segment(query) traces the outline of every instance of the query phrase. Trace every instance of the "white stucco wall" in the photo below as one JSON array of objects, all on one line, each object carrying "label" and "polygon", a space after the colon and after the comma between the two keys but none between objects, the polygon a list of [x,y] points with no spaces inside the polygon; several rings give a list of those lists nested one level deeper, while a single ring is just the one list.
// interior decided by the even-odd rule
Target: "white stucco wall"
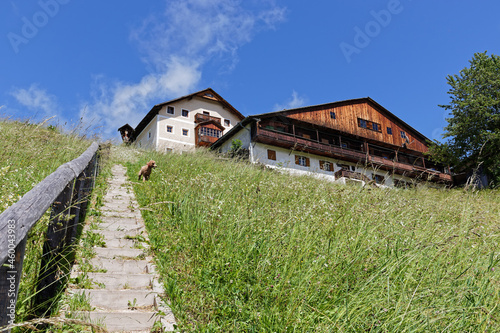
[{"label": "white stucco wall", "polygon": [[[263,144],[259,143],[251,143],[251,161],[254,163],[260,163],[272,168],[274,168],[288,172],[292,174],[313,176],[322,179],[330,181],[336,181],[342,183],[358,183],[363,186],[366,183],[362,181],[342,178],[335,179],[334,173],[342,169],[340,165],[349,166],[350,170],[356,172],[366,175],[372,181],[374,174],[382,176],[385,178],[384,184],[376,184],[380,187],[394,187],[394,179],[403,180],[409,183],[413,182],[410,178],[398,175],[391,175],[390,172],[382,170],[376,170],[360,165],[354,163],[307,153]],[[295,155],[303,156],[309,158],[310,163],[309,167],[297,165],[295,162]],[[333,172],[322,170],[320,167],[320,160],[332,163],[333,168]],[[276,160],[272,160],[268,159],[268,149],[276,151]]]},{"label": "white stucco wall", "polygon": [[145,149],[156,149],[157,145],[157,129],[156,118],[151,121],[139,135],[135,141],[137,146],[140,148]]},{"label": "white stucco wall", "polygon": [[220,148],[220,151],[224,153],[229,151],[231,149],[232,141],[235,140],[240,140],[242,143],[242,148],[249,149],[251,149],[251,140],[250,125],[245,126],[247,127],[240,127],[240,128],[237,132],[232,135],[230,139],[223,143]]},{"label": "white stucco wall", "polygon": [[[228,131],[239,122],[239,118],[219,103],[215,101],[194,97],[191,99],[184,99],[171,104],[163,106],[156,118],[158,125],[158,150],[163,151],[169,149],[176,151],[180,150],[184,151],[194,149],[195,147],[195,115],[199,113],[208,112],[211,117],[221,118],[221,123],[225,128],[222,134]],[[174,106],[174,114],[167,114],[167,106]],[[182,116],[182,109],[189,111],[187,117]],[[230,126],[225,126],[224,120],[230,120]],[[172,126],[172,133],[167,132],[167,126]],[[187,130],[187,135],[183,135],[183,130]]]}]

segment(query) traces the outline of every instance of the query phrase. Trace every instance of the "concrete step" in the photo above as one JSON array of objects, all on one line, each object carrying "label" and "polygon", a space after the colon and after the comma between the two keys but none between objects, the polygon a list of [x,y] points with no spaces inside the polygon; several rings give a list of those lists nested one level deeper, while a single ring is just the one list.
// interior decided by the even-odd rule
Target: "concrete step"
[{"label": "concrete step", "polygon": [[140,223],[140,218],[132,217],[121,217],[115,216],[111,217],[109,216],[100,217],[102,222],[100,224],[104,223],[111,224],[115,223],[118,224],[131,224],[142,225],[141,221]]},{"label": "concrete step", "polygon": [[105,310],[131,310],[135,308],[146,311],[156,311],[157,307],[157,294],[150,290],[134,290],[130,289],[124,290],[85,289],[72,289],[68,291],[73,294],[80,294],[85,293],[86,297],[90,300],[90,306]]},{"label": "concrete step", "polygon": [[142,332],[149,333],[152,327],[156,321],[161,320],[164,326],[164,330],[173,332],[175,320],[171,314],[162,319],[154,312],[124,311],[120,312],[81,312],[75,313],[78,317],[85,320],[89,320],[93,323],[100,323],[104,324],[109,332],[124,332],[123,328],[127,327],[127,332],[135,332],[137,333]]},{"label": "concrete step", "polygon": [[94,248],[97,257],[103,258],[114,259],[135,259],[139,256],[142,256],[146,254],[144,249],[110,248]]},{"label": "concrete step", "polygon": [[105,239],[106,248],[134,248],[138,242],[134,240],[130,239],[119,239],[113,238],[115,239]]},{"label": "concrete step", "polygon": [[[152,290],[154,285],[153,280],[153,275],[144,273],[145,274],[117,274],[113,272],[106,273],[87,273],[88,278],[97,284],[103,284],[106,290],[122,290],[137,289]],[[79,274],[75,272],[71,274],[71,278],[76,278]],[[104,288],[96,286],[94,289],[102,289]]]},{"label": "concrete step", "polygon": [[141,213],[138,211],[130,212],[126,212],[106,211],[102,211],[102,215],[105,217],[112,217],[131,218],[139,218],[141,217]]},{"label": "concrete step", "polygon": [[[98,258],[97,257],[90,260],[91,264],[97,269],[102,270],[106,270],[106,273],[125,274],[136,274],[153,273],[155,272],[154,265],[150,262],[146,260],[128,260],[120,259]],[[78,272],[82,272],[76,264],[73,269]]]},{"label": "concrete step", "polygon": [[128,224],[120,224],[114,223],[110,224],[106,223],[101,223],[98,230],[116,231],[133,232],[138,232],[145,231],[145,227],[140,225]]},{"label": "concrete step", "polygon": [[148,240],[147,234],[145,230],[146,229],[140,228],[139,229],[135,229],[127,231],[102,230],[95,230],[95,233],[96,232],[103,235],[105,241],[113,239],[121,239],[134,238],[140,236],[141,236],[146,240]]}]

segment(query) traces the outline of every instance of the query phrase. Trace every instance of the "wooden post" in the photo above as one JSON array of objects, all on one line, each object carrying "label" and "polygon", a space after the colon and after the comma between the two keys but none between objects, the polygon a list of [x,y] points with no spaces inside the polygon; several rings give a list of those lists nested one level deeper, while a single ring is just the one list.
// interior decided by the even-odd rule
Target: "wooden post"
[{"label": "wooden post", "polygon": [[[17,246],[14,251],[9,250],[9,257],[3,266],[0,266],[0,328],[14,323],[17,298],[18,297],[19,285],[22,273],[22,269],[26,243],[26,236]],[[10,333],[10,329],[6,332]],[[13,221],[13,226],[16,221]]]},{"label": "wooden post", "polygon": [[[63,214],[58,214],[65,211],[64,207],[69,207],[72,196],[74,180],[81,172],[87,168],[93,159],[94,175],[89,183],[93,188],[95,174],[97,170],[96,155],[99,145],[94,142],[84,153],[77,158],[60,166],[57,170],[40,182],[17,202],[0,214],[0,327],[6,325],[15,318],[15,310],[9,308],[10,304],[17,301],[19,281],[21,277],[24,254],[28,233],[50,206],[64,206],[63,209],[56,207],[51,216],[56,217],[60,223],[56,222],[49,225],[48,234],[52,233],[65,240],[67,235],[65,222],[67,211]],[[44,246],[58,249],[57,242],[52,235]],[[42,259],[51,264],[51,259],[47,260],[44,255]]]}]

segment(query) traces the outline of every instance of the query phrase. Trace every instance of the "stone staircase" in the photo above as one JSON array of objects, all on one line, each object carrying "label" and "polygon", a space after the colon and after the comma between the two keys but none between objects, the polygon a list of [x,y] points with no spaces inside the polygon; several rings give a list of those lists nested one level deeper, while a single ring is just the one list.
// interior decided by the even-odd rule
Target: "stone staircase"
[{"label": "stone staircase", "polygon": [[[70,292],[74,294],[85,294],[89,301],[93,311],[79,312],[80,316],[94,323],[101,324],[107,328],[109,332],[151,332],[154,328],[159,332],[160,326],[165,332],[174,330],[175,319],[171,310],[163,303],[159,296],[163,293],[162,287],[159,283],[151,257],[147,257],[147,235],[141,215],[131,187],[127,185],[125,174],[126,170],[123,166],[115,165],[112,169],[113,177],[109,184],[108,191],[104,199],[104,205],[101,209],[102,215],[98,230],[91,230],[103,235],[106,247],[95,248],[96,256],[88,261],[98,272],[86,273],[86,277],[92,280],[93,289],[83,289],[69,288]],[[72,277],[76,277],[82,274],[76,265],[72,272]]]}]

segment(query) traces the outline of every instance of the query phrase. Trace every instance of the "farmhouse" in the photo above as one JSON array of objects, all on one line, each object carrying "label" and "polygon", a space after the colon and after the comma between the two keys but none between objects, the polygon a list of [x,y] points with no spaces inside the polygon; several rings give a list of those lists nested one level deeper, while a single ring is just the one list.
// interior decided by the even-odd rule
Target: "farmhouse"
[{"label": "farmhouse", "polygon": [[[191,94],[156,105],[151,109],[132,132],[129,142],[135,142],[139,147],[153,149],[166,152],[173,151],[187,151],[202,146],[209,146],[245,117],[211,88],[208,88]],[[124,126],[119,129],[124,132]]]},{"label": "farmhouse", "polygon": [[378,186],[403,187],[422,181],[437,186],[450,185],[452,181],[449,168],[435,163],[426,158],[429,140],[423,135],[373,100],[368,97],[249,116],[234,127],[212,145],[212,149],[217,149],[222,152],[228,152],[235,141],[240,139],[243,149],[248,149],[250,161],[300,174],[313,174],[319,177],[344,183],[352,182],[360,184],[372,183]]}]

